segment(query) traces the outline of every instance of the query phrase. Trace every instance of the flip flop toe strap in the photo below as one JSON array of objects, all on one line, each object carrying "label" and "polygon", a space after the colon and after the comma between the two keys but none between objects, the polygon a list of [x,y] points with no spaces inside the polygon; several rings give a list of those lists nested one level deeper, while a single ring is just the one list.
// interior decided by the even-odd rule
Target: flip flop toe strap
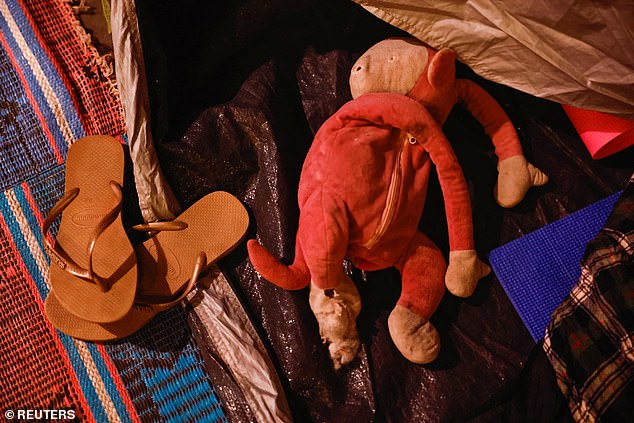
[{"label": "flip flop toe strap", "polygon": [[44,222],[42,231],[45,237],[45,248],[51,260],[64,270],[73,275],[84,280],[97,284],[102,292],[107,292],[110,288],[109,283],[94,273],[93,268],[93,253],[97,240],[107,227],[114,221],[121,211],[122,205],[122,190],[120,185],[116,182],[110,180],[110,185],[117,199],[117,203],[114,208],[103,217],[95,227],[87,245],[88,267],[84,268],[76,263],[64,250],[58,243],[53,244],[48,234],[51,226],[55,220],[79,195],[80,189],[76,188],[72,189],[61,198],[50,211]]},{"label": "flip flop toe strap", "polygon": [[182,230],[187,228],[188,224],[185,222],[177,220],[170,221],[162,221],[150,222],[136,225],[132,226],[132,229],[137,231],[146,232],[175,231]]},{"label": "flip flop toe strap", "polygon": [[181,293],[175,298],[167,302],[157,303],[138,297],[135,301],[136,304],[144,307],[148,307],[157,312],[163,311],[174,307],[184,300],[197,286],[197,282],[200,275],[207,263],[206,253],[202,252],[198,254],[192,275],[185,287],[180,290]]}]

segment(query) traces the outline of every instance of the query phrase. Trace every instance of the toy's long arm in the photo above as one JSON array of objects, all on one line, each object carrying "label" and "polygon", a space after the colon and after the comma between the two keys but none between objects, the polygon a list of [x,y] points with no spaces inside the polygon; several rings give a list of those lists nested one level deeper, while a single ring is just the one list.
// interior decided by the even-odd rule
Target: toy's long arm
[{"label": "toy's long arm", "polygon": [[474,249],[472,215],[469,195],[465,179],[459,163],[448,141],[440,129],[435,126],[426,130],[427,134],[421,136],[420,142],[429,155],[436,168],[444,199],[449,235],[450,251],[469,250]]},{"label": "toy's long arm", "polygon": [[489,273],[490,269],[487,265],[480,261],[474,248],[472,219],[469,195],[463,174],[457,159],[448,141],[438,126],[431,126],[422,143],[436,167],[444,199],[448,224],[450,248],[449,263],[445,276],[445,285],[452,294],[462,297],[470,296],[473,292],[478,280]]},{"label": "toy's long arm", "polygon": [[498,160],[498,182],[494,190],[494,195],[498,204],[504,207],[513,207],[521,201],[530,187],[543,185],[548,182],[548,177],[540,170],[527,162],[523,155],[521,145],[514,127],[506,114],[496,100],[487,93],[483,88],[468,80],[456,80],[456,87],[458,102],[464,106],[483,126],[487,134],[491,137]]},{"label": "toy's long arm", "polygon": [[523,155],[521,145],[514,127],[507,115],[497,101],[481,87],[475,83],[471,81],[463,79],[458,79],[456,85],[458,103],[464,106],[481,124],[484,128],[486,133],[490,136],[495,148],[495,152],[500,161],[514,156]]}]

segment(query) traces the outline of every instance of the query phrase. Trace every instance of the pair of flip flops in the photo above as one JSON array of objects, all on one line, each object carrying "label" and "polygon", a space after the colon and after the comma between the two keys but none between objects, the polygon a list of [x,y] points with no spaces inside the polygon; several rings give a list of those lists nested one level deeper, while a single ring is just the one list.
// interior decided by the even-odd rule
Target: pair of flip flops
[{"label": "pair of flip flops", "polygon": [[[110,136],[90,136],[76,141],[69,150],[66,166],[65,194],[52,209],[44,222],[43,230],[51,263],[49,277],[51,290],[45,301],[45,311],[52,324],[63,332],[76,338],[87,340],[108,340],[122,338],[136,332],[160,312],[178,305],[196,286],[199,274],[234,249],[244,237],[248,224],[248,214],[239,200],[225,192],[215,192],[203,197],[173,221],[137,225],[131,229],[150,232],[155,235],[133,248],[121,218],[124,159],[123,146]],[[62,214],[55,245],[48,233],[52,224]]]}]

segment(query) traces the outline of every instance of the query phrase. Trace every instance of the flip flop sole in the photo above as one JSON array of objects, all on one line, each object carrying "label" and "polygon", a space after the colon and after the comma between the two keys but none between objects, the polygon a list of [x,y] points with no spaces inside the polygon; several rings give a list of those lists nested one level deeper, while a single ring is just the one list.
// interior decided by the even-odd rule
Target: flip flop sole
[{"label": "flip flop sole", "polygon": [[50,291],[45,301],[45,311],[48,318],[54,326],[62,332],[75,338],[88,341],[105,341],[119,339],[129,336],[144,326],[156,316],[156,313],[149,307],[134,304],[125,316],[119,321],[108,323],[97,323],[84,320],[69,312],[63,307],[55,295],[54,291]]},{"label": "flip flop sole", "polygon": [[[63,212],[56,240],[57,244],[81,267],[87,268],[89,260],[88,246],[93,235],[95,228],[105,215],[117,206],[119,200],[110,185],[111,180],[122,186],[124,173],[124,153],[122,145],[110,136],[90,136],[81,139],[74,143],[69,150],[66,167],[65,192],[79,187],[78,195]],[[138,279],[135,253],[124,228],[119,214],[97,239],[93,252],[93,272],[108,283],[110,289],[104,293],[97,284],[72,275],[63,269],[63,265],[52,259],[49,275],[50,284],[62,306],[70,312],[83,319],[98,322],[109,322],[121,319],[132,308]]]},{"label": "flip flop sole", "polygon": [[[201,199],[179,216],[178,220],[187,223],[188,227],[180,231],[163,231],[135,248],[141,274],[138,295],[148,298],[155,298],[157,303],[172,298],[184,288],[191,276],[199,254],[204,251],[209,266],[229,253],[244,239],[249,221],[248,215],[243,205],[233,195],[223,192],[214,192]],[[109,323],[97,323],[84,320],[69,312],[61,305],[54,290],[48,294],[45,303],[45,311],[50,321],[62,332],[79,339],[95,341],[103,341],[122,338],[135,332],[145,325],[158,313],[153,308],[135,303],[126,315],[118,321]]]}]

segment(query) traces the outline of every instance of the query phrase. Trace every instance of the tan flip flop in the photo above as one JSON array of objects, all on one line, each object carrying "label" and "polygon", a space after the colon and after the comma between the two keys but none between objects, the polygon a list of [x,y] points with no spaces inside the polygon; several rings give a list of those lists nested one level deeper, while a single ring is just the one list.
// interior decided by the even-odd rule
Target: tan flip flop
[{"label": "tan flip flop", "polygon": [[[107,136],[89,136],[76,141],[69,150],[66,165],[65,194],[52,209],[43,224],[47,251],[51,260],[49,275],[50,286],[55,292],[60,304],[70,312],[83,319],[96,322],[109,322],[121,319],[131,308],[136,293],[138,277],[135,254],[121,220],[122,185],[124,174],[124,147],[114,138]],[[47,234],[51,225],[61,213],[61,220],[55,244],[50,243]]]},{"label": "tan flip flop", "polygon": [[45,311],[52,324],[63,332],[78,339],[100,341],[123,338],[137,331],[161,311],[171,308],[181,302],[196,286],[198,275],[209,266],[233,250],[243,239],[249,223],[248,215],[244,207],[235,197],[225,192],[214,192],[202,198],[179,216],[176,221],[139,225],[134,229],[151,231],[156,230],[162,231],[135,248],[138,260],[141,277],[135,303],[127,314],[119,321],[108,323],[96,323],[84,320],[69,312],[63,307],[54,290],[50,292],[45,301]]}]

